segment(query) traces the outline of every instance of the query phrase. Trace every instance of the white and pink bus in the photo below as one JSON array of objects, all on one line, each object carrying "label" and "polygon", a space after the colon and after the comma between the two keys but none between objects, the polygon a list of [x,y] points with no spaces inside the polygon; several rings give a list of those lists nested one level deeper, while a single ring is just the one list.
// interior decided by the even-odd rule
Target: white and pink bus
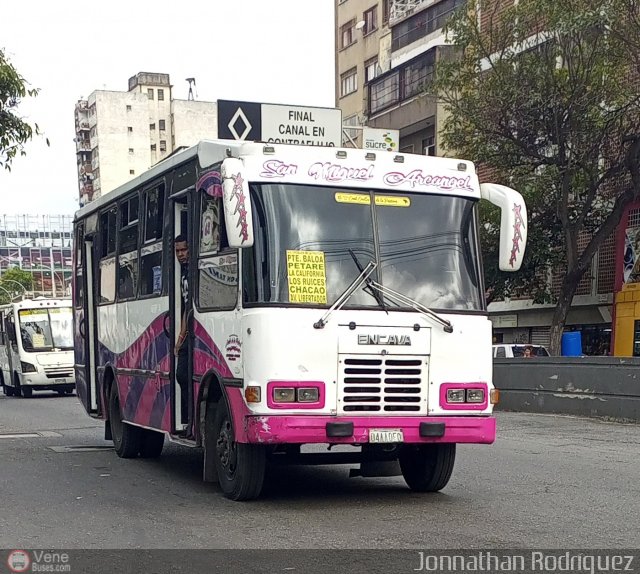
[{"label": "white and pink bus", "polygon": [[[89,414],[105,420],[105,434],[120,457],[159,457],[166,439],[204,448],[204,480],[219,482],[224,495],[235,500],[253,499],[261,493],[267,463],[358,464],[353,474],[367,476],[401,474],[414,491],[438,491],[450,481],[457,443],[493,443],[497,429],[491,410],[498,397],[492,383],[491,325],[487,311],[479,242],[478,201],[485,198],[501,208],[500,268],[512,272],[520,267],[526,243],[526,208],[520,193],[500,185],[479,183],[473,163],[463,160],[386,152],[225,141],[204,141],[165,160],[141,176],[82,208],[75,216],[75,275],[74,290],[77,390]],[[176,344],[186,317],[187,381],[177,382]],[[173,244],[178,235],[188,246],[188,265],[179,264]]]}]

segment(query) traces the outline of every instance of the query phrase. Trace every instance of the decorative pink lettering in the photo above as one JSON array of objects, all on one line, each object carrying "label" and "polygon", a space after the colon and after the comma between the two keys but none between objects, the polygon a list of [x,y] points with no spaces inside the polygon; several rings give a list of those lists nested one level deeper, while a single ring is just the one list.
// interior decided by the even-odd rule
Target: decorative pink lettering
[{"label": "decorative pink lettering", "polygon": [[513,267],[520,249],[520,243],[522,240],[522,235],[521,230],[526,227],[521,213],[522,207],[521,205],[514,204],[513,211],[515,216],[514,229],[514,234],[512,240],[512,250],[510,255],[509,264]]},{"label": "decorative pink lettering", "polygon": [[316,162],[309,167],[308,174],[315,179],[322,179],[331,182],[340,182],[348,180],[357,181],[367,181],[374,177],[374,165],[362,168],[347,167],[329,162]]},{"label": "decorative pink lettering", "polygon": [[274,159],[263,162],[263,170],[260,174],[261,177],[270,178],[277,178],[292,175],[296,175],[298,167],[296,164],[287,164],[279,160]]},{"label": "decorative pink lettering", "polygon": [[454,176],[425,174],[422,170],[416,169],[406,174],[399,172],[389,172],[383,176],[383,180],[387,185],[396,186],[407,184],[412,188],[418,187],[433,187],[448,191],[456,190],[473,191],[471,184],[471,176],[461,177]]},{"label": "decorative pink lettering", "polygon": [[238,213],[238,218],[236,226],[240,228],[240,237],[242,237],[242,243],[248,239],[248,229],[247,214],[245,202],[246,198],[244,193],[243,186],[244,180],[239,172],[237,175],[232,175],[231,177],[235,183],[232,192],[232,197],[236,197],[236,207],[234,213]]}]

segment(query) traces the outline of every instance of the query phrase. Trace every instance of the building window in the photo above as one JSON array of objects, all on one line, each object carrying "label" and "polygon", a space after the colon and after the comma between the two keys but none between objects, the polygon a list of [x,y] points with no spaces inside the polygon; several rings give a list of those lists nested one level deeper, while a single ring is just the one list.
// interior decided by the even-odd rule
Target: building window
[{"label": "building window", "polygon": [[355,20],[351,20],[351,21],[341,27],[340,31],[341,39],[341,50],[351,45],[355,42],[355,36],[354,32]]},{"label": "building window", "polygon": [[128,126],[128,132],[131,133],[133,132],[133,130],[132,126]]},{"label": "building window", "polygon": [[128,150],[130,155],[133,155],[134,153],[134,148],[129,148],[129,150]]},{"label": "building window", "polygon": [[151,144],[151,151],[154,152],[156,151],[156,144]]},{"label": "building window", "polygon": [[365,62],[364,67],[365,65],[365,83],[366,83],[372,80],[377,76],[378,64],[378,58],[376,57]]},{"label": "building window", "polygon": [[364,12],[363,17],[365,23],[363,31],[364,35],[371,33],[377,29],[377,5]]},{"label": "building window", "polygon": [[154,131],[156,129],[156,125],[155,123],[151,123],[149,127],[151,131]]},{"label": "building window", "polygon": [[128,112],[132,111],[132,107],[131,105],[127,105],[126,107],[126,111]]},{"label": "building window", "polygon": [[153,100],[154,98],[154,90],[151,88],[149,88],[148,91],[148,99]]},{"label": "building window", "polygon": [[414,42],[443,27],[456,9],[465,4],[465,0],[444,0],[431,7],[411,17],[392,28],[392,51],[398,50]]},{"label": "building window", "polygon": [[391,4],[391,0],[383,0],[382,7],[383,12],[382,17],[382,21],[383,25],[387,24],[389,20],[390,14]]},{"label": "building window", "polygon": [[160,140],[160,150],[161,152],[165,152],[166,150],[166,140]]},{"label": "building window", "polygon": [[400,103],[422,92],[432,81],[435,59],[435,50],[432,49],[389,72],[375,79],[369,86],[369,110],[372,115],[389,107]]},{"label": "building window", "polygon": [[129,171],[130,175],[135,175],[135,170],[131,169]]},{"label": "building window", "polygon": [[156,98],[160,101],[163,101],[164,99],[164,90],[162,89],[158,89],[158,98]]},{"label": "building window", "polygon": [[357,89],[357,68],[352,68],[352,69],[341,75],[341,98],[356,91]]},{"label": "building window", "polygon": [[164,129],[165,131],[166,127],[165,120],[163,119],[161,120],[159,120],[159,130],[163,131]]},{"label": "building window", "polygon": [[428,133],[427,137],[422,140],[422,146],[423,154],[427,156],[435,156],[436,154],[435,135],[434,130],[436,129],[432,126],[427,129]]}]

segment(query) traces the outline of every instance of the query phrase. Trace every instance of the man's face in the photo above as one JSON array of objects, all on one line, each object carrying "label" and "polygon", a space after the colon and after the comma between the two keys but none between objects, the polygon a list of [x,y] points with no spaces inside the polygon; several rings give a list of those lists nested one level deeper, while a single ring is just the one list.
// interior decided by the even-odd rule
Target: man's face
[{"label": "man's face", "polygon": [[182,241],[175,243],[175,253],[178,260],[180,264],[187,264],[189,256],[189,252],[187,242]]}]

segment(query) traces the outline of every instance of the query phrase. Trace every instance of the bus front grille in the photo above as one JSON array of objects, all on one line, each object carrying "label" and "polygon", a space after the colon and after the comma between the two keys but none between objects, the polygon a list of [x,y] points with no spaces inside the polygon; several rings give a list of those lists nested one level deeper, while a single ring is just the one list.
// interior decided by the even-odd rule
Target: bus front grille
[{"label": "bus front grille", "polygon": [[422,414],[427,412],[427,358],[423,357],[402,355],[372,356],[364,355],[350,356],[340,355],[338,409],[341,413],[366,412],[381,414]]}]

